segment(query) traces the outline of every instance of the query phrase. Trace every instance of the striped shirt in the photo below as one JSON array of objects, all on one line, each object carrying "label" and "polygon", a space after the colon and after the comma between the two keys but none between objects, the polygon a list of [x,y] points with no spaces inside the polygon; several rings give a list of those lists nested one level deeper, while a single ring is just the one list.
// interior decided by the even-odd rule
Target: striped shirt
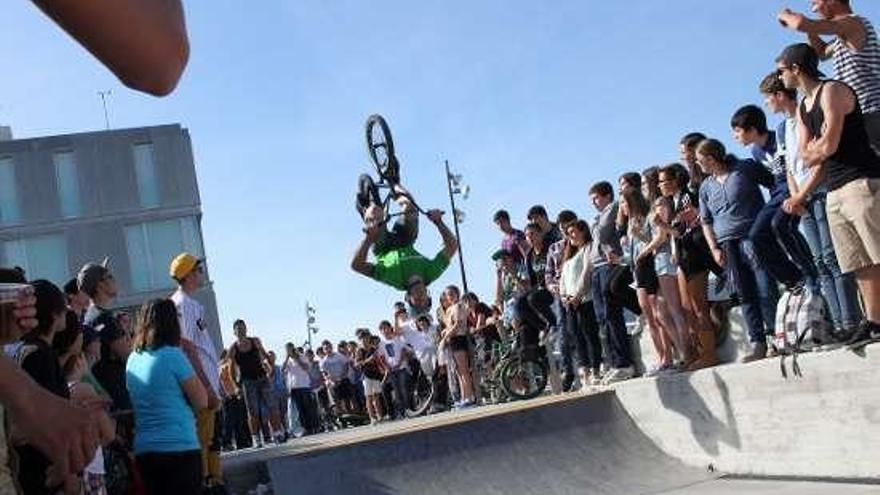
[{"label": "striped shirt", "polygon": [[880,43],[876,32],[871,23],[865,18],[852,15],[863,24],[866,35],[864,46],[858,51],[851,50],[839,37],[834,39],[831,43],[832,59],[836,74],[836,78],[853,88],[864,113],[880,112]]},{"label": "striped shirt", "polygon": [[214,392],[219,395],[220,391],[219,374],[219,366],[216,348],[204,320],[204,308],[200,303],[185,293],[182,289],[178,289],[171,297],[178,311],[182,337],[192,342],[198,350],[199,359],[204,372]]}]

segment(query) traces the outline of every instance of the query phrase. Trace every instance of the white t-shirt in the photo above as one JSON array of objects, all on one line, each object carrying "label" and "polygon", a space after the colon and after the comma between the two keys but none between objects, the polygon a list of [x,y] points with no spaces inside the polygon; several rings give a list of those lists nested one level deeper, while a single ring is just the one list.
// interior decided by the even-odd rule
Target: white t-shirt
[{"label": "white t-shirt", "polygon": [[434,344],[430,335],[420,331],[416,328],[414,320],[409,320],[401,327],[400,334],[405,344],[412,348],[416,355],[420,356],[434,347]]},{"label": "white t-shirt", "polygon": [[388,340],[383,337],[380,343],[379,350],[382,356],[391,370],[398,369],[401,367],[403,354],[406,347],[406,344],[401,337],[395,337],[389,340]]},{"label": "white t-shirt", "polygon": [[219,377],[219,361],[214,343],[207,328],[204,318],[204,308],[200,303],[185,293],[182,289],[178,289],[170,298],[177,308],[181,329],[182,337],[192,342],[198,350],[198,357],[204,372],[215,394],[219,394],[220,390]]},{"label": "white t-shirt", "polygon": [[309,366],[307,362],[300,357],[302,366],[292,359],[293,358],[288,357],[284,365],[286,384],[288,389],[307,388],[311,387],[311,379],[307,370]]},{"label": "white t-shirt", "polygon": [[348,372],[346,366],[350,361],[347,357],[338,352],[334,352],[323,359],[320,364],[321,370],[329,375],[332,381],[338,382],[348,378]]}]

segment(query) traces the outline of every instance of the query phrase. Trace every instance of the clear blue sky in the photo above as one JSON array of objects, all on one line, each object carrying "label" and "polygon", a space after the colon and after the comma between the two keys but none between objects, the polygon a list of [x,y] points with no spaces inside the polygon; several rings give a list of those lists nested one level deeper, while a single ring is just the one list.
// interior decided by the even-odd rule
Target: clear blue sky
[{"label": "clear blue sky", "polygon": [[[1,20],[3,75],[0,79],[0,123],[12,125],[17,138],[101,129],[104,121],[97,90],[112,89],[110,116],[114,128],[181,122],[192,134],[204,210],[203,231],[227,344],[231,338],[231,320],[241,317],[273,348],[305,338],[303,304],[307,298],[317,305],[321,337],[349,338],[356,325],[374,327],[400,295],[349,270],[349,259],[360,238],[360,220],[352,205],[356,176],[369,169],[361,128],[367,115],[378,111],[390,120],[406,183],[423,205],[448,208],[442,165],[446,158],[473,187],[461,233],[471,288],[486,298],[493,294],[493,268],[488,258],[499,240],[490,216],[497,207],[507,207],[520,227],[530,205],[543,202],[553,216],[563,207],[592,217],[586,191],[593,182],[675,159],[680,136],[696,129],[730,142],[729,118],[738,105],[762,102],[756,88],[782,47],[801,38],[777,25],[774,14],[784,6],[806,11],[809,1],[726,0],[525,2],[513,0],[420,2],[190,0],[185,3],[193,55],[175,95],[160,100],[129,91],[26,1],[6,2]],[[418,246],[431,255],[440,247],[439,236],[425,223]],[[880,6],[855,0],[852,5],[867,18],[880,22]],[[431,290],[436,295],[445,284],[459,281],[455,263]]]}]

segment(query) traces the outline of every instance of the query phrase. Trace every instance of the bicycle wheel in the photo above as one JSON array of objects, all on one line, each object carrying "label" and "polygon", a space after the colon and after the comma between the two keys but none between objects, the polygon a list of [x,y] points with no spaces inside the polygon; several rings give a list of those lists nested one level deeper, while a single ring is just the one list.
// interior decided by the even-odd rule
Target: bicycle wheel
[{"label": "bicycle wheel", "polygon": [[547,386],[548,378],[547,366],[542,361],[530,359],[524,360],[520,358],[514,358],[507,362],[503,370],[501,370],[501,384],[507,394],[516,399],[523,400],[531,399],[540,395]]},{"label": "bicycle wheel", "polygon": [[434,394],[434,390],[432,380],[420,371],[414,375],[410,381],[410,398],[408,407],[406,408],[405,415],[409,418],[417,417],[426,414],[432,403]]},{"label": "bicycle wheel", "polygon": [[382,116],[377,114],[373,114],[367,119],[365,127],[366,140],[368,153],[379,175],[386,181],[393,184],[398,182],[399,176],[399,165],[395,156],[393,140],[391,134],[389,126]]}]

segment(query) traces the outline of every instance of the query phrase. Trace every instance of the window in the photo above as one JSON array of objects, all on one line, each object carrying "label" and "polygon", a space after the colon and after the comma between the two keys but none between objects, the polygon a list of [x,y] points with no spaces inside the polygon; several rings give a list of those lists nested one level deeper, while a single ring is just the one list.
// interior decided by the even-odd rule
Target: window
[{"label": "window", "polygon": [[3,266],[19,266],[25,270],[29,280],[46,279],[60,286],[64,284],[70,278],[71,274],[69,270],[65,237],[61,234],[34,237],[31,238],[6,242],[2,243]]},{"label": "window", "polygon": [[137,291],[145,291],[172,287],[174,283],[169,274],[169,265],[173,258],[185,251],[199,257],[203,256],[201,237],[195,216],[176,219],[152,222],[128,226],[125,230],[127,248],[131,270],[132,290]]},{"label": "window", "polygon": [[141,207],[150,208],[158,207],[160,203],[160,197],[156,173],[152,143],[135,144],[133,150],[136,176]]},{"label": "window", "polygon": [[18,203],[14,162],[11,157],[0,158],[0,224],[12,224],[17,222],[20,218]]},{"label": "window", "polygon": [[55,169],[61,215],[64,218],[72,218],[81,215],[81,207],[79,189],[79,181],[76,161],[73,152],[60,152],[54,154],[53,159]]}]

